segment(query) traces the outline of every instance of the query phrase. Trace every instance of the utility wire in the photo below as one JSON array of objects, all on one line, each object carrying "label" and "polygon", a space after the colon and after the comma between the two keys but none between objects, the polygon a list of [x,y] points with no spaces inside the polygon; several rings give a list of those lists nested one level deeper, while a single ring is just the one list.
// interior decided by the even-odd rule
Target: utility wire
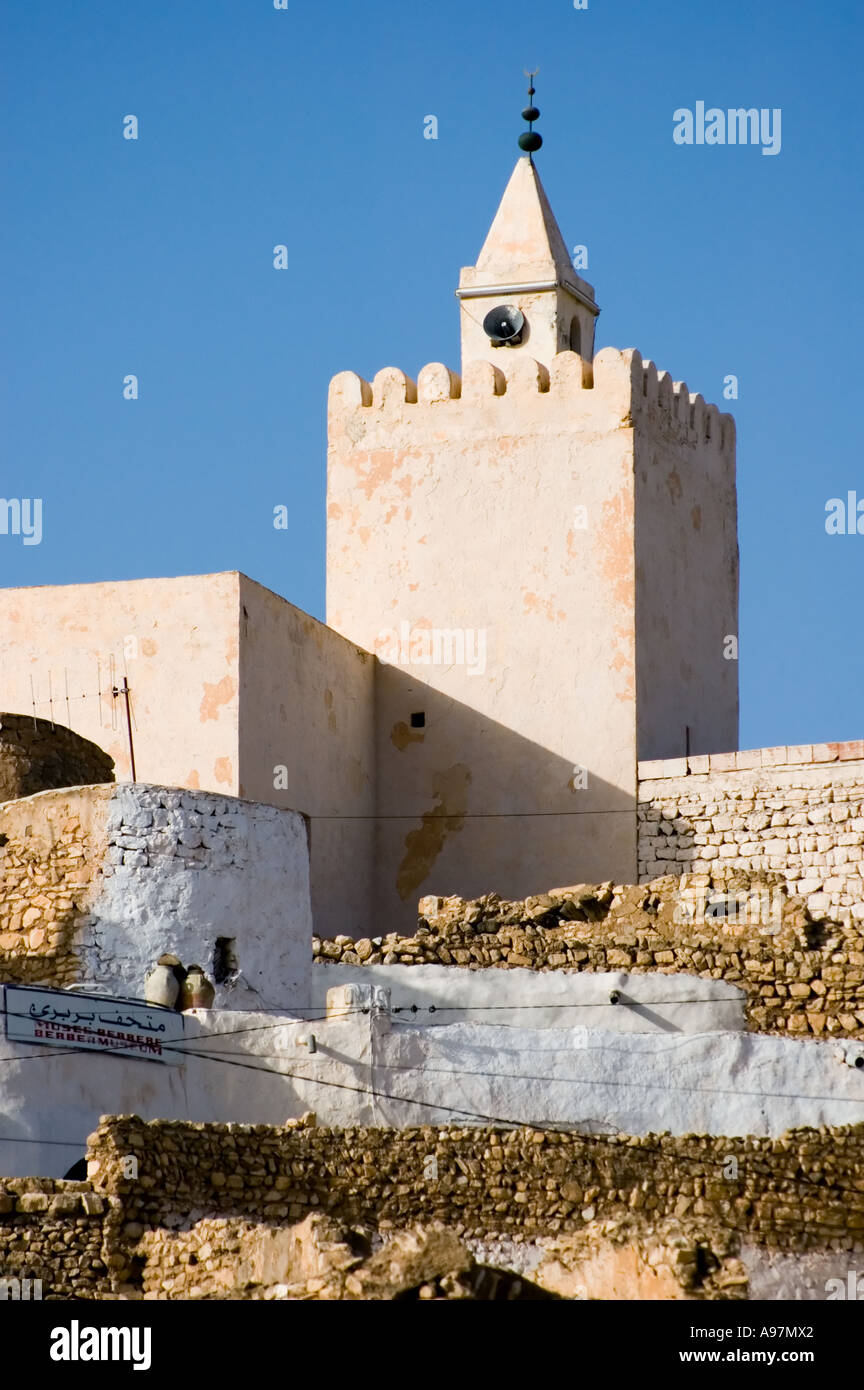
[{"label": "utility wire", "polygon": [[[577,1009],[603,1007],[614,1007],[613,1001],[608,999],[604,1001],[590,1001],[571,1003],[553,1002],[537,1004],[463,1005],[444,1006],[440,1005],[410,1005],[392,1006],[389,1012],[396,1013],[409,1011],[413,1013],[422,1012],[485,1012],[499,1010],[556,1009]],[[621,1007],[643,1008],[658,1005],[690,1005],[726,1002],[744,1002],[740,994],[726,996],[637,1000],[620,998],[616,1004]]]},{"label": "utility wire", "polygon": [[[571,1003],[553,1002],[539,1004],[459,1005],[450,1006],[417,1004],[393,1006],[388,1012],[395,1014],[406,1012],[416,1014],[421,1012],[438,1013],[448,1012],[469,1013],[497,1011],[523,1011],[537,1009],[579,1009],[616,1007],[608,1000]],[[201,1045],[211,1038],[239,1035],[281,1027],[301,1026],[333,1020],[333,1014],[317,1015],[310,1018],[293,1018],[286,1012],[272,1022],[235,1029],[229,1029],[203,1034],[189,1040]],[[643,1008],[669,1004],[693,1006],[706,1003],[743,1002],[739,995],[731,996],[706,997],[657,999],[644,1001],[621,999],[617,1007]],[[372,1006],[339,1009],[336,1019],[370,1014]],[[5,1016],[36,1022],[31,1015],[7,1009]],[[24,1060],[20,1058],[0,1058],[0,1064],[4,1061]],[[400,1024],[410,1020],[396,1019]],[[68,1024],[68,1028],[75,1028],[77,1024]]]},{"label": "utility wire", "polygon": [[[593,1079],[585,1077],[536,1075],[528,1073],[473,1071],[463,1069],[430,1066],[424,1062],[421,1066],[388,1064],[379,1062],[369,1063],[357,1061],[352,1064],[369,1071],[434,1074],[464,1079],[529,1081],[546,1085],[583,1086],[599,1088],[611,1087],[665,1091],[672,1090],[701,1095],[714,1095],[824,1101],[828,1100],[861,1106],[861,1098],[830,1096],[717,1087],[698,1087],[652,1083],[642,1080]],[[284,1077],[317,1085],[343,1085],[317,1076],[283,1071],[277,1068],[254,1067],[267,1075]],[[228,1059],[238,1057],[249,1057],[248,1053],[222,1051],[214,1053],[199,1053],[171,1045],[168,1050],[181,1051],[187,1055],[210,1061],[225,1060],[226,1064],[241,1065]],[[447,1107],[405,1096],[391,1096],[365,1088],[364,1094],[437,1109]],[[286,1054],[251,1054],[257,1059],[284,1060]],[[499,1121],[510,1125],[535,1124],[529,1121],[503,1120]],[[566,1049],[555,1049],[560,1053]]]},{"label": "utility wire", "polygon": [[[325,1014],[311,1018],[294,1019],[284,1015],[279,1019],[265,1024],[204,1034],[189,1040],[203,1043],[211,1038],[236,1035],[287,1026],[298,1027],[326,1021],[334,1016]],[[16,1018],[35,1023],[41,1022],[28,1014],[7,1010],[4,1017]],[[358,1014],[371,1012],[369,1008],[340,1010],[336,1016],[339,1019]],[[106,1049],[78,1047],[60,1050],[77,1052],[104,1051],[106,1055],[120,1049]],[[27,1059],[15,1057],[0,1058],[0,1063]],[[60,1026],[73,1030],[80,1026],[76,1024],[65,1024]],[[12,1039],[12,1042],[25,1041]]]},{"label": "utility wire", "polygon": [[456,814],[439,814],[416,811],[404,814],[378,814],[372,815],[348,814],[308,815],[309,820],[368,821],[415,821],[422,815],[424,820],[453,820],[530,818],[615,815],[633,815],[635,807],[614,809],[508,812],[509,813],[476,813],[464,812]]},{"label": "utility wire", "polygon": [[[725,1095],[803,1100],[833,1100],[840,1103],[861,1105],[861,1100],[854,1097],[816,1096],[807,1094],[763,1091],[747,1091],[734,1088],[653,1085],[641,1079],[634,1082],[611,1079],[597,1079],[561,1076],[539,1076],[525,1073],[472,1071],[444,1068],[388,1065],[384,1063],[365,1063],[357,1061],[353,1064],[371,1070],[438,1074],[464,1078],[480,1078],[486,1080],[525,1080],[545,1084],[579,1085],[594,1087],[623,1087],[662,1090],[674,1089],[699,1095]],[[206,1061],[218,1062],[260,1072],[271,1077],[279,1077],[352,1091],[375,1098],[387,1099],[431,1109],[450,1111],[454,1113],[475,1113],[481,1118],[511,1126],[543,1127],[533,1122],[488,1116],[462,1108],[455,1110],[445,1105],[406,1096],[391,1095],[330,1080],[237,1061],[237,1057],[250,1056],[278,1060],[284,1058],[285,1054],[259,1054],[193,1051],[188,1045],[163,1043],[162,1049]],[[52,1049],[25,1058],[9,1057],[0,1060],[7,1063],[22,1060],[48,1060],[54,1057],[74,1053],[92,1055],[94,1049],[83,1047]],[[685,1038],[676,1040],[676,1046],[687,1045]],[[560,1053],[572,1050],[563,1048],[547,1050]],[[152,1060],[125,1056],[125,1060]],[[206,1036],[189,1042],[206,1041]],[[115,1052],[99,1055],[121,1055]]]},{"label": "utility wire", "polygon": [[[613,1126],[613,1135],[603,1134],[597,1135],[577,1129],[578,1125],[604,1123],[599,1121],[585,1120],[570,1122],[541,1122],[526,1120],[517,1120],[487,1114],[464,1107],[457,1108],[438,1103],[400,1096],[365,1087],[359,1087],[320,1078],[313,1078],[254,1065],[206,1054],[187,1053],[186,1055],[197,1056],[202,1060],[217,1061],[224,1065],[260,1072],[272,1077],[280,1077],[286,1080],[308,1081],[313,1080],[315,1084],[339,1089],[366,1096],[371,1100],[389,1100],[459,1116],[481,1120],[510,1129],[528,1128],[547,1133],[571,1133],[583,1139],[620,1137],[634,1137]],[[704,1168],[705,1154],[691,1156],[673,1149],[672,1153],[678,1160],[697,1163]],[[641,1150],[668,1156],[670,1150],[657,1146],[640,1145]],[[62,1141],[32,1141],[0,1136],[4,1142],[44,1142],[58,1143]],[[751,1093],[731,1091],[730,1094],[759,1095],[771,1093],[755,1092]],[[824,1187],[820,1174],[811,1181]],[[736,1142],[736,1136],[713,1136],[717,1138],[728,1137],[731,1143]],[[67,1143],[66,1147],[80,1147],[80,1144]],[[815,1099],[812,1097],[792,1097],[788,1099]],[[484,1074],[495,1080],[497,1074]],[[480,1073],[461,1073],[465,1075],[484,1075]],[[88,1051],[88,1049],[70,1049],[74,1051]],[[591,1084],[599,1085],[607,1083],[596,1082]],[[749,1155],[740,1155],[744,1160]],[[847,1189],[837,1188],[842,1192]],[[521,1077],[516,1079],[532,1079]]]}]

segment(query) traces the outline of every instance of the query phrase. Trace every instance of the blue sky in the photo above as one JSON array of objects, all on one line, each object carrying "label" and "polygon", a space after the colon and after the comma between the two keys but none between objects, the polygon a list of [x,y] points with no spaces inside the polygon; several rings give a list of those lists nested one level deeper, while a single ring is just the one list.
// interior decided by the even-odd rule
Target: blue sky
[{"label": "blue sky", "polygon": [[[43,498],[45,534],[37,547],[0,535],[0,587],[240,569],[318,617],[324,610],[325,401],[329,376],[348,367],[368,376],[391,362],[414,374],[426,360],[458,364],[457,270],[475,260],[516,156],[526,66],[540,65],[537,97],[545,143],[537,163],[568,244],[584,243],[601,308],[597,345],[634,346],[709,400],[721,401],[724,376],[738,375],[742,746],[862,737],[864,660],[858,618],[864,561],[864,535],[827,536],[825,501],[864,488],[859,438],[862,384],[860,5],[741,0],[683,6],[664,0],[594,0],[581,12],[568,0],[299,3],[277,12],[271,0],[198,0],[71,4],[34,0],[7,7],[3,24],[5,209],[0,245],[8,299],[3,355],[3,496]],[[702,100],[709,106],[782,108],[782,152],[773,158],[752,147],[675,145],[672,112]],[[291,269],[274,271],[272,248],[287,244]],[[289,506],[289,530],[273,530],[273,506]],[[126,373],[139,376],[139,400],[122,399]],[[126,114],[140,120],[138,141],[121,137]],[[438,116],[439,140],[423,139],[425,115]]]}]

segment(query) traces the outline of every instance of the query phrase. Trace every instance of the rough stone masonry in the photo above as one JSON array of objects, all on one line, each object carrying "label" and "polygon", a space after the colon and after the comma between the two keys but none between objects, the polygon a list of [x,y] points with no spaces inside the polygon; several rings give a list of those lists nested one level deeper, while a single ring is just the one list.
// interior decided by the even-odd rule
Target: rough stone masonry
[{"label": "rough stone masonry", "polygon": [[769,748],[639,764],[638,867],[639,881],[669,874],[777,873],[817,916],[828,916],[847,923],[864,922],[864,742],[856,742]]},{"label": "rough stone masonry", "polygon": [[861,923],[815,916],[803,898],[789,892],[782,873],[748,874],[730,868],[727,873],[669,876],[641,885],[575,885],[510,903],[493,893],[467,902],[458,897],[421,899],[415,936],[313,938],[315,961],[357,965],[434,963],[472,969],[529,967],[537,970],[594,971],[625,970],[694,975],[734,983],[746,991],[748,1026],[754,1031],[800,1035],[864,1036],[864,930]]}]

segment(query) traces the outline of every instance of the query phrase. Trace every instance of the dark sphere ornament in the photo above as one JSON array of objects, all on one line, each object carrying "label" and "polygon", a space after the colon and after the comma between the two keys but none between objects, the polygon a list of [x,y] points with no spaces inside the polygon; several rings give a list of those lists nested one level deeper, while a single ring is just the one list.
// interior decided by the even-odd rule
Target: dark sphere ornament
[{"label": "dark sphere ornament", "polygon": [[522,118],[527,122],[533,122],[537,120],[541,114],[539,109],[535,106],[531,105],[522,110]]},{"label": "dark sphere ornament", "polygon": [[543,139],[539,133],[532,131],[528,131],[520,135],[518,142],[519,147],[524,151],[531,154],[537,151],[542,147]]}]

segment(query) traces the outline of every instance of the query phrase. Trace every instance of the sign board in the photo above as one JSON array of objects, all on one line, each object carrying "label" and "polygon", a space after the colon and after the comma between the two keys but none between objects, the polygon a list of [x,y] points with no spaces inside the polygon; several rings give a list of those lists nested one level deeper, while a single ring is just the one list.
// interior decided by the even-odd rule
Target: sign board
[{"label": "sign board", "polygon": [[44,988],[8,985],[4,986],[5,1002],[5,1036],[10,1041],[89,1050],[176,1064],[182,1060],[182,1050],[173,1050],[184,1038],[184,1019],[182,1014],[172,1010],[125,999]]}]

